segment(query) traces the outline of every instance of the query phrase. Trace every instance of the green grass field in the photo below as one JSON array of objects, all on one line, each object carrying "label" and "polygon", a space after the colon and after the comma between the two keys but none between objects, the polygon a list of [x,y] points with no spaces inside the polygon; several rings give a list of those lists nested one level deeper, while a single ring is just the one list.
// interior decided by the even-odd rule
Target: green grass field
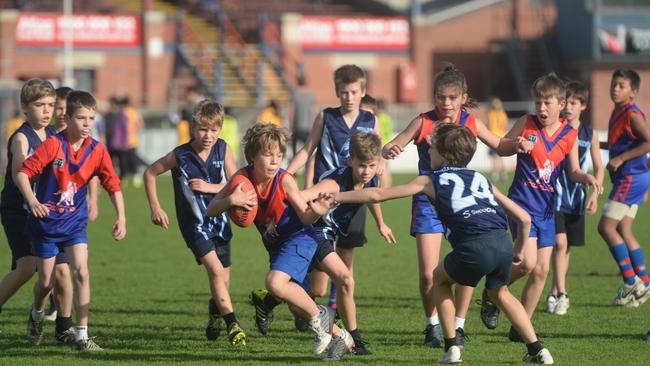
[{"label": "green grass field", "polygon": [[[159,197],[172,222],[167,232],[151,224],[145,195],[142,189],[125,188],[128,236],[123,242],[114,242],[109,234],[115,216],[106,195],[102,195],[100,219],[89,226],[92,297],[89,332],[106,351],[95,354],[82,354],[71,348],[52,345],[54,323],[46,323],[44,344],[37,347],[30,346],[24,334],[33,281],[24,287],[4,307],[0,317],[0,365],[154,365],[163,364],[202,365],[218,362],[222,364],[258,364],[321,363],[320,359],[311,354],[312,334],[294,331],[292,317],[285,306],[278,306],[269,336],[261,336],[254,327],[254,308],[248,304],[248,295],[253,288],[261,287],[268,267],[268,258],[255,229],[236,229],[232,244],[233,264],[230,290],[236,313],[248,336],[247,347],[232,349],[224,336],[211,343],[204,336],[209,290],[204,269],[196,265],[180,236],[174,214],[171,179],[167,176],[159,178]],[[573,251],[568,281],[571,307],[566,316],[547,315],[541,303],[533,320],[534,326],[558,364],[577,365],[650,365],[650,344],[643,341],[643,336],[650,327],[650,303],[636,309],[615,308],[608,305],[621,281],[616,266],[596,229],[598,216],[587,219],[587,246]],[[409,237],[410,199],[403,199],[383,204],[385,220],[399,239],[396,245],[385,244],[371,222],[368,226],[369,244],[357,252],[355,261],[356,295],[360,328],[375,355],[364,358],[349,355],[341,362],[372,365],[379,364],[406,365],[437,363],[443,350],[422,347],[424,322],[418,291],[418,272],[414,238]],[[503,316],[497,330],[488,331],[479,320],[479,306],[472,303],[466,324],[468,342],[462,358],[467,365],[520,364],[526,347],[508,342],[506,335],[510,324]],[[650,218],[649,208],[640,208],[635,231],[649,258]],[[3,234],[0,238],[0,261],[4,272],[9,269],[10,254]],[[519,296],[523,281],[511,288]],[[396,176],[396,183],[408,180],[411,176]]]}]

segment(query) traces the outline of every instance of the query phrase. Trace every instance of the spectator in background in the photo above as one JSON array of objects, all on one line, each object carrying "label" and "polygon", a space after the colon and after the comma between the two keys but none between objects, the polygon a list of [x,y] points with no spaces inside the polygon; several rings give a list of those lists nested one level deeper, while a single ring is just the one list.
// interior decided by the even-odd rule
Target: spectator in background
[{"label": "spectator in background", "polygon": [[233,153],[233,157],[238,167],[239,165],[239,155],[240,137],[238,129],[238,122],[236,118],[232,115],[230,107],[225,107],[224,110],[225,115],[220,136],[230,147]]},{"label": "spectator in background", "polygon": [[128,148],[128,129],[125,116],[122,110],[122,106],[120,100],[117,96],[110,97],[110,109],[106,116],[106,133],[109,153],[115,165],[117,165],[119,169],[119,174],[120,178],[124,177],[126,173],[126,160],[125,153]]},{"label": "spectator in background", "polygon": [[[491,98],[490,107],[487,114],[488,129],[493,133],[500,138],[504,136],[508,127],[508,119],[507,115],[503,109],[502,102],[498,97]],[[506,181],[508,178],[507,173],[505,170],[503,158],[493,149],[489,149],[489,154],[492,161],[492,166],[491,181],[496,182],[502,180]]]},{"label": "spectator in background", "polygon": [[393,121],[391,116],[386,112],[385,107],[385,101],[382,99],[378,99],[376,102],[376,106],[375,113],[378,119],[380,125],[381,131],[382,146],[388,143],[392,139],[393,129]]},{"label": "spectator in background", "polygon": [[291,123],[292,141],[292,147],[294,155],[298,148],[298,142],[300,142],[303,146],[309,135],[316,113],[316,101],[312,92],[306,88],[306,80],[304,76],[299,76],[297,80],[298,87],[294,89],[290,99],[291,107],[289,110],[292,115],[290,119]]},{"label": "spectator in background", "polygon": [[257,119],[257,122],[266,123],[270,123],[275,125],[278,127],[282,127],[282,119],[278,102],[275,100],[271,100],[267,106],[262,110]]},{"label": "spectator in background", "polygon": [[125,156],[127,162],[125,166],[126,170],[126,174],[123,175],[126,177],[126,185],[130,179],[136,189],[142,186],[141,174],[137,174],[138,166],[148,166],[137,154],[137,149],[139,146],[139,135],[144,126],[144,122],[140,113],[132,106],[128,97],[124,97],[121,102],[122,106],[122,112],[126,121],[127,131],[127,142]]}]

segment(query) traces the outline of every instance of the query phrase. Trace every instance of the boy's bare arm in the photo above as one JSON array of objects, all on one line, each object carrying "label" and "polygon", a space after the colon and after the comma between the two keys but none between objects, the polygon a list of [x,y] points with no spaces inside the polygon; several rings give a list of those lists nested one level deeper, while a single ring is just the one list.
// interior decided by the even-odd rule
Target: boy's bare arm
[{"label": "boy's bare arm", "polygon": [[27,139],[25,135],[21,133],[17,133],[14,137],[11,144],[10,148],[12,155],[12,161],[7,163],[11,164],[12,170],[12,178],[15,181],[17,173],[19,172],[24,162],[27,158],[29,144]]},{"label": "boy's bare arm", "polygon": [[153,223],[167,229],[169,225],[169,219],[165,211],[161,207],[157,195],[156,177],[161,174],[177,166],[177,162],[174,153],[170,152],[149,166],[145,171],[143,175],[143,180],[147,197],[151,212],[151,219]]},{"label": "boy's bare arm", "polygon": [[112,228],[112,235],[114,240],[121,240],[125,237],[126,233],[126,221],[124,205],[123,196],[121,191],[117,191],[110,194],[111,201],[116,211],[117,217],[116,221]]},{"label": "boy's bare arm", "polygon": [[331,179],[324,179],[317,184],[305,189],[301,191],[302,196],[306,201],[310,201],[314,200],[318,198],[320,194],[332,194],[337,192],[341,189],[338,184],[335,180]]},{"label": "boy's bare arm", "polygon": [[304,146],[296,153],[289,165],[287,169],[288,173],[294,174],[301,168],[305,165],[311,155],[322,137],[323,127],[323,112],[321,112],[315,119],[309,136],[306,141]]},{"label": "boy's bare arm", "polygon": [[21,171],[20,171],[15,175],[14,182],[19,190],[23,196],[31,211],[34,216],[38,218],[42,218],[48,216],[49,210],[45,205],[38,201],[32,190],[29,178],[27,174]]},{"label": "boy's bare arm", "polygon": [[98,199],[99,181],[98,177],[94,176],[88,183],[88,219],[93,222],[98,216]]},{"label": "boy's bare arm", "polygon": [[334,201],[341,203],[377,203],[388,200],[410,196],[422,192],[426,193],[430,197],[434,197],[435,194],[431,180],[428,176],[419,176],[410,182],[403,185],[395,186],[388,188],[367,188],[360,190],[334,193]]},{"label": "boy's bare arm", "polygon": [[518,231],[515,244],[514,253],[515,258],[513,260],[514,263],[520,262],[523,258],[523,246],[525,242],[525,239],[529,237],[531,225],[531,219],[529,214],[508,197],[504,195],[493,185],[493,192],[496,200],[506,212],[507,215],[518,223],[517,227]]},{"label": "boy's bare arm", "polygon": [[368,204],[368,208],[376,223],[379,231],[383,238],[389,243],[396,243],[396,240],[393,234],[391,229],[385,223],[383,219],[383,214],[379,203]]},{"label": "boy's bare arm", "polygon": [[300,220],[304,224],[311,224],[318,220],[324,212],[315,212],[311,207],[299,189],[295,180],[292,175],[285,175],[282,180],[282,184],[287,196],[287,199],[296,212]]},{"label": "boy's bare arm", "polygon": [[226,153],[224,161],[224,167],[226,174],[227,178],[229,179],[236,173],[237,169],[237,165],[234,156],[234,154],[230,146],[226,146]]},{"label": "boy's bare arm", "polygon": [[568,176],[571,181],[576,182],[582,183],[594,189],[598,194],[602,194],[603,188],[602,183],[597,181],[594,177],[582,171],[579,164],[578,151],[578,142],[576,141],[573,145],[571,151],[567,157],[569,165],[568,168]]},{"label": "boy's bare arm", "polygon": [[401,132],[393,139],[385,145],[382,149],[382,157],[385,159],[393,159],[400,155],[403,151],[405,146],[411,141],[416,140],[422,128],[422,120],[421,116],[416,116],[409,124],[406,129]]},{"label": "boy's bare arm", "polygon": [[513,153],[523,152],[527,153],[531,151],[534,146],[531,142],[521,137],[521,133],[523,132],[528,115],[524,115],[518,119],[508,133],[500,140],[496,149],[494,150],[501,156],[507,156],[515,154]]}]

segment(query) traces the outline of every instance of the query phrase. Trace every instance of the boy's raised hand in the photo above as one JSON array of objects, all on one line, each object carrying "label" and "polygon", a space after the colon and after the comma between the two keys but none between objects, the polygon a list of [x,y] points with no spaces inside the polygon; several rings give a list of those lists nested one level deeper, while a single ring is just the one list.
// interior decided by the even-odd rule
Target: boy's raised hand
[{"label": "boy's raised hand", "polygon": [[36,200],[30,204],[30,208],[33,215],[37,218],[43,218],[49,215],[49,208],[45,205],[41,203],[37,200]]},{"label": "boy's raised hand", "polygon": [[236,206],[241,207],[249,211],[253,209],[257,204],[257,195],[254,190],[244,191],[242,189],[243,183],[239,183],[232,192],[229,196],[231,206]]},{"label": "boy's raised hand", "polygon": [[124,238],[126,234],[126,224],[124,220],[120,219],[118,219],[113,226],[112,233],[113,239],[118,241],[124,239]]},{"label": "boy's raised hand", "polygon": [[168,229],[169,221],[168,217],[166,213],[163,209],[159,208],[155,208],[157,209],[152,209],[151,216],[152,224],[160,226],[165,229]]},{"label": "boy's raised hand", "polygon": [[385,147],[382,150],[382,157],[385,159],[394,159],[400,155],[404,150],[403,148],[396,144],[393,144],[393,145]]},{"label": "boy's raised hand", "polygon": [[393,234],[391,228],[386,225],[382,223],[378,228],[381,235],[388,243],[394,244],[396,243],[396,239]]}]

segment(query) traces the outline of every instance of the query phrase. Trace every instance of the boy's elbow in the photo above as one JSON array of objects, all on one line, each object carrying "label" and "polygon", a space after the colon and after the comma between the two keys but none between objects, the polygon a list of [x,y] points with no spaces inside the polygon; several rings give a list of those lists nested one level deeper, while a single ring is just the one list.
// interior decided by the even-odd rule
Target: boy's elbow
[{"label": "boy's elbow", "polygon": [[382,202],[382,198],[380,192],[376,191],[371,192],[369,199],[370,202],[368,203],[378,203]]}]

